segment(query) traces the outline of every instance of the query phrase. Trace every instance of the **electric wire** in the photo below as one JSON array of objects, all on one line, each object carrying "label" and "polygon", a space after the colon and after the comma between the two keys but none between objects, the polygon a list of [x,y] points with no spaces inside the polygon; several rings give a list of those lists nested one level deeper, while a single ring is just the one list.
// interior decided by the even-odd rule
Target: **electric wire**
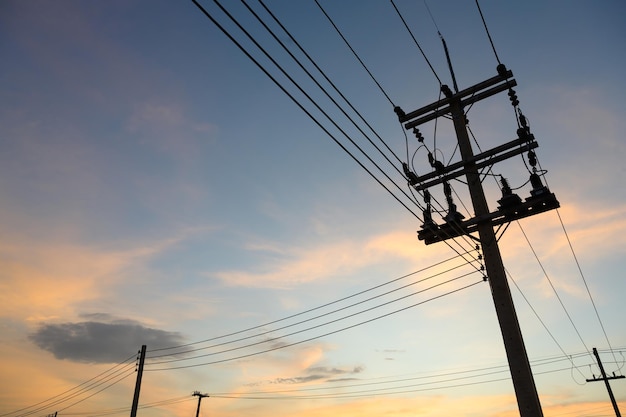
[{"label": "electric wire", "polygon": [[[262,336],[306,323],[337,313],[382,297],[409,287],[426,281],[454,270],[467,265],[468,264],[464,263],[421,279],[401,286],[385,292],[328,312],[321,314],[290,324],[268,330],[260,333],[256,333],[250,336],[243,337],[228,341],[198,348],[174,352],[176,353],[152,356],[148,359],[154,359],[160,357],[167,357],[195,352],[222,346]],[[270,339],[258,343],[266,343],[274,340]],[[409,297],[406,296],[399,299],[393,300],[393,302]],[[285,335],[289,336],[300,332]],[[251,346],[247,344],[245,347]],[[166,361],[158,363],[166,363]],[[342,317],[341,320],[347,317]],[[415,293],[409,295],[414,295]]]},{"label": "electric wire", "polygon": [[616,363],[618,362],[614,352],[611,346],[606,330],[602,321],[599,314],[598,310],[591,293],[584,274],[577,256],[575,252],[570,238],[558,209],[556,209],[556,212],[563,231],[565,235],[571,252],[573,256],[574,260],[583,282],[592,305],[597,319],[599,323],[607,344],[611,350],[612,355]]},{"label": "electric wire", "polygon": [[[410,208],[396,195],[370,170],[351,152],[309,111],[262,65],[241,44],[196,0],[191,0],[202,13],[208,18],[267,76],[276,85],[316,124],[346,153],[397,201],[415,217],[419,220],[419,216]],[[239,23],[217,0],[212,0],[246,35],[274,64],[312,103],[321,112],[334,124],[337,129],[341,131],[352,144],[358,149],[404,194],[407,194],[373,161],[334,121],[319,106],[282,68],[254,39]]]},{"label": "electric wire", "polygon": [[432,21],[438,33],[440,33],[439,27],[438,26],[430,9],[426,0],[423,0],[423,2]]},{"label": "electric wire", "polygon": [[250,357],[290,347],[331,335],[366,324],[379,320],[398,313],[455,293],[469,288],[484,282],[481,280],[464,286],[413,304],[367,320],[366,320],[338,329],[302,340],[285,344],[268,349],[251,353],[229,358],[207,362],[194,364],[162,368],[146,369],[148,371],[162,371],[182,369],[204,366],[232,361]]},{"label": "electric wire", "polygon": [[[324,72],[320,69],[304,50],[284,27],[280,22],[264,4],[261,0],[258,0],[266,10],[276,21],[290,38],[300,49],[347,103],[362,119],[366,124],[383,143],[389,149],[386,143],[362,117],[327,77]],[[383,92],[386,96],[387,95],[351,45],[328,14],[316,0],[318,6],[342,39],[350,49],[370,76]],[[336,102],[319,84],[289,51],[291,56],[300,66],[314,81],[343,113],[349,119],[380,153],[384,156],[384,154],[354,122]],[[283,43],[272,33],[272,36],[287,50]],[[401,174],[400,170],[387,159],[388,162]],[[422,208],[419,202],[415,200],[416,203],[421,210]],[[392,150],[393,155],[400,161],[399,159]],[[272,32],[263,24],[270,33]],[[243,1],[251,12],[252,12],[245,2]],[[405,196],[410,198],[405,192]],[[257,18],[259,17],[253,12]],[[387,178],[391,180],[388,176]]]},{"label": "electric wire", "polygon": [[441,79],[440,79],[430,61],[421,47],[419,43],[415,37],[412,32],[401,13],[395,4],[394,0],[390,0],[392,5],[405,27],[409,33],[415,44],[421,53],[426,62],[437,80],[440,86],[442,85]]},{"label": "electric wire", "polygon": [[543,273],[550,285],[562,308],[575,331],[579,339],[591,357],[591,352],[584,341],[578,329],[574,323],[572,318],[565,306],[554,285],[542,263],[539,258],[534,248],[519,221],[516,221],[520,230],[531,250]]},{"label": "electric wire", "polygon": [[[88,391],[94,384],[98,384],[96,380],[104,378],[104,375],[111,373],[117,368],[128,365],[132,360],[136,358],[136,354],[134,354],[129,357],[86,381],[69,389],[47,399],[23,408],[15,410],[11,412],[0,414],[0,417],[7,416],[25,411],[38,406],[41,406],[36,412],[54,405],[58,404],[59,401],[63,401],[70,396],[70,393],[78,390],[79,393]],[[28,414],[20,414],[24,416]],[[45,404],[52,402],[52,404]],[[53,402],[55,399],[57,402]]]},{"label": "electric wire", "polygon": [[[508,364],[460,371],[450,371],[418,376],[398,378],[387,380],[387,378],[374,378],[375,382],[360,382],[345,384],[338,384],[332,381],[332,384],[324,383],[311,387],[310,386],[298,388],[273,390],[269,391],[247,391],[242,395],[272,394],[283,394],[331,390],[339,388],[342,389],[360,387],[372,386],[401,383],[412,381],[422,381],[445,377],[445,379],[414,384],[406,386],[418,386],[431,385],[460,380],[478,378],[478,377],[510,372]],[[548,358],[545,360],[537,360],[531,362],[534,367],[550,365],[569,360],[569,358],[557,357],[556,359],[552,358]],[[211,395],[216,396],[231,394],[226,392],[216,392]],[[466,375],[453,378],[448,378],[455,375]],[[570,368],[563,368],[558,371],[566,370]],[[386,379],[381,381],[378,379]]]},{"label": "electric wire", "polygon": [[[169,347],[146,350],[148,353],[179,349],[199,344],[213,341],[245,333],[251,331],[263,328],[291,319],[322,309],[356,297],[386,286],[414,275],[444,264],[460,257],[465,260],[461,255],[457,256],[453,256],[420,269],[393,279],[369,288],[315,307],[275,320],[241,330],[218,336],[194,342]],[[148,356],[151,358],[170,355],[158,355],[153,356]]]},{"label": "electric wire", "polygon": [[[384,152],[373,141],[344,109],[320,83],[306,68],[299,59],[295,57],[289,49],[263,20],[248,4],[245,0],[241,0],[248,10],[281,46],[316,85],[331,101],[353,125],[386,160],[391,166],[395,168],[398,173],[402,175],[402,173],[396,164],[394,164]],[[258,0],[262,5],[290,38],[294,42],[296,41],[270,10],[264,4],[261,0]],[[327,81],[331,82],[322,70],[313,62],[313,65],[320,71]],[[331,84],[345,101],[345,97],[332,82]],[[380,136],[376,134],[379,140],[391,151],[389,147]],[[307,53],[298,45],[300,49],[311,62],[313,61]],[[392,151],[393,156],[400,162],[402,161]],[[348,103],[354,112],[356,111],[352,105]],[[363,117],[357,112],[357,113],[363,121]],[[367,126],[373,131],[370,125]]]},{"label": "electric wire", "polygon": [[394,103],[373,75],[359,56],[347,40],[331,18],[326,12],[319,2],[318,0],[314,0],[316,4],[342,39],[359,62],[382,93],[393,107],[395,107]]},{"label": "electric wire", "polygon": [[501,64],[501,62],[498,55],[487,25],[478,0],[475,0],[476,5],[478,10],[484,27],[490,43],[494,54],[498,64]]},{"label": "electric wire", "polygon": [[[405,389],[413,386],[397,387],[385,389],[378,389],[364,390],[347,393],[342,393],[318,394],[298,396],[279,396],[275,397],[267,396],[248,396],[232,394],[230,395],[213,395],[214,398],[246,399],[249,400],[293,400],[316,399],[330,399],[353,398],[389,395],[395,395],[437,390],[466,387],[496,382],[510,381],[510,377],[499,378],[458,384],[454,384],[438,387],[434,387]],[[563,368],[561,369],[552,370],[541,372],[537,372],[536,375],[540,375],[561,372],[570,368]],[[422,384],[416,384],[414,386],[419,386]]]},{"label": "electric wire", "polygon": [[[126,413],[130,411],[131,407],[120,407],[122,408],[107,409],[95,411],[90,411],[68,412],[62,414],[65,416],[73,416],[96,417]],[[194,400],[192,396],[187,395],[143,404],[139,404],[137,408],[140,409],[159,408],[164,406],[187,402]]]},{"label": "electric wire", "polygon": [[122,376],[116,380],[105,386],[99,390],[65,407],[57,410],[59,412],[64,411],[102,392],[117,384],[123,380],[136,373],[133,369],[131,371]]},{"label": "electric wire", "polygon": [[[126,369],[125,373],[119,372],[110,376],[95,384],[92,384],[89,389],[77,392],[49,403],[27,412],[15,415],[15,417],[25,417],[55,407],[57,412],[63,411],[90,398],[115,385],[136,372],[131,364],[131,370]],[[96,388],[100,387],[105,384],[107,384],[102,388],[82,398],[81,398],[74,402],[61,408],[56,407],[83,395]]]},{"label": "electric wire", "polygon": [[[385,146],[390,153],[401,163],[401,160],[389,146],[360,113],[329,78],[325,72],[321,69],[300,44],[284,26],[265,4],[262,0],[258,0],[259,2],[268,13],[283,30],[299,49],[315,67],[326,80],[355,113]],[[377,85],[382,89],[380,84]],[[383,89],[383,94],[386,94]],[[376,83],[378,82],[374,79]]]},{"label": "electric wire", "polygon": [[[395,299],[332,320],[283,335],[270,338],[240,346],[229,348],[214,352],[188,357],[150,362],[150,365],[154,365],[186,361],[235,351],[272,342],[275,342],[281,339],[306,332],[345,320],[367,312],[373,311],[377,309],[397,302],[438,287],[455,281],[473,274],[473,270],[472,272],[464,274],[421,290],[413,292]],[[203,350],[209,348],[222,346],[242,340],[247,340],[255,336],[247,337],[230,342],[222,343],[197,350]],[[359,302],[336,311],[340,311],[351,307],[359,305],[364,302],[377,298],[377,297]],[[335,312],[332,312],[315,317],[313,319],[324,317]],[[293,326],[285,326],[276,330],[280,330]],[[274,332],[269,331],[259,334],[263,335]],[[295,325],[311,321],[306,320],[299,323]]]},{"label": "electric wire", "polygon": [[[545,323],[541,318],[536,310],[532,305],[516,281],[512,276],[509,271],[505,269],[505,272],[508,278],[514,285],[535,316],[539,321],[550,337],[557,346],[561,351],[565,357],[569,358],[573,368],[577,370],[584,379],[586,377],[579,368],[579,367],[575,365],[572,358],[565,351],[561,345],[556,339]],[[586,382],[583,383],[578,385],[585,385]],[[578,384],[579,381],[573,380]]]}]

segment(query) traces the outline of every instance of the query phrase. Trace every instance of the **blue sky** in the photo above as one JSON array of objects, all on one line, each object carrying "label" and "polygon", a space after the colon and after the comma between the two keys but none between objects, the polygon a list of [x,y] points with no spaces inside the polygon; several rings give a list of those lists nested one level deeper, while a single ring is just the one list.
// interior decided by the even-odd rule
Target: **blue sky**
[{"label": "blue sky", "polygon": [[[338,146],[190,2],[140,1],[5,1],[0,6],[1,100],[0,105],[0,335],[0,415],[127,413],[132,400],[134,372],[102,392],[67,408],[96,389],[62,402],[15,412],[63,392],[130,358],[143,343],[153,350],[191,343],[202,350],[164,365],[148,360],[141,396],[145,416],[176,416],[195,412],[194,389],[213,395],[202,403],[206,415],[416,415],[515,416],[516,406],[488,284],[455,252],[469,249],[468,241],[426,246],[415,237],[421,223]],[[598,371],[588,350],[597,346],[608,371],[622,374],[626,343],[623,270],[626,241],[622,99],[626,8],[621,2],[531,1],[520,3],[485,1],[480,3],[501,61],[514,72],[520,104],[539,143],[537,153],[548,183],[562,205],[559,212],[584,276],[583,280],[556,212],[548,212],[510,225],[500,242],[545,416],[613,415],[603,383],[583,383]],[[409,112],[439,99],[439,84],[388,1],[320,2],[395,105]],[[391,105],[344,44],[313,1],[269,1],[265,3],[402,161],[407,157],[406,139]],[[497,63],[473,1],[441,0],[426,3],[396,0],[398,6],[441,81],[451,84],[437,29],[446,38],[460,89],[494,76]],[[386,186],[406,182],[287,57],[239,1],[223,4],[319,104],[392,178],[376,174]],[[505,93],[477,103],[466,113],[479,145],[485,150],[514,138],[517,125]],[[337,138],[369,168],[375,169],[214,6],[214,2],[201,2]],[[424,142],[446,160],[454,160],[455,137],[448,119],[423,126]],[[517,188],[529,178],[519,157],[495,166]],[[469,198],[461,182],[453,182],[459,208],[469,219]],[[423,149],[412,162],[417,173],[430,172]],[[500,193],[489,178],[484,185],[493,209]],[[613,390],[624,408],[624,382],[616,379]],[[614,352],[610,351],[586,287],[591,294]],[[408,131],[410,154],[418,144]],[[415,272],[384,287],[356,294]],[[530,187],[516,191],[525,199]],[[259,2],[248,2],[261,14]],[[286,34],[280,40],[294,47]],[[432,191],[443,202],[441,189]]]}]

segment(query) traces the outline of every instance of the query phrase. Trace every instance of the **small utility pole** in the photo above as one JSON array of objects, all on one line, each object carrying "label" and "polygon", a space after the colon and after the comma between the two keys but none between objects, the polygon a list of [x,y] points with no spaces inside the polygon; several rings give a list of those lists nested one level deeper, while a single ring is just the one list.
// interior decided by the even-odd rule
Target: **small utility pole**
[{"label": "small utility pole", "polygon": [[600,370],[603,378],[596,378],[594,374],[594,379],[586,379],[587,382],[595,382],[603,380],[604,381],[612,404],[616,415],[616,417],[621,417],[621,414],[609,383],[609,380],[616,379],[622,379],[626,377],[623,375],[616,376],[614,373],[613,376],[607,377],[602,363],[597,350],[594,346],[593,351],[595,356]]},{"label": "small utility pole", "polygon": [[[464,235],[469,236],[479,242],[483,252],[486,271],[498,319],[521,417],[541,417],[543,414],[505,272],[494,227],[528,216],[559,207],[556,197],[543,185],[535,167],[537,162],[533,151],[538,145],[529,129],[525,118],[520,113],[519,120],[518,138],[490,150],[474,155],[466,125],[467,121],[464,108],[478,101],[507,90],[511,101],[516,110],[519,103],[512,87],[516,85],[511,73],[503,64],[497,67],[498,75],[461,91],[452,92],[445,84],[441,88],[445,98],[407,114],[397,106],[395,112],[407,130],[411,129],[421,143],[424,139],[416,126],[446,115],[451,115],[462,160],[446,166],[429,152],[429,162],[434,169],[431,173],[419,176],[409,170],[408,164],[402,164],[410,186],[423,193],[426,206],[422,228],[418,233],[418,238],[429,244]],[[524,201],[512,192],[506,181],[502,180],[503,197],[497,210],[490,212],[482,186],[480,170],[488,169],[496,163],[528,151],[528,160],[533,169],[530,179],[532,187],[531,196]],[[449,181],[460,176],[466,177],[474,211],[474,218],[464,221],[464,216],[457,212],[452,197]],[[442,224],[435,223],[432,218],[429,187],[442,183],[448,206],[448,212]]]},{"label": "small utility pole", "polygon": [[146,345],[142,345],[141,350],[138,352],[140,356],[139,358],[139,362],[137,370],[137,374],[136,383],[133,400],[130,417],[136,417],[138,405],[142,377],[145,359],[146,353]]},{"label": "small utility pole", "polygon": [[194,391],[192,395],[193,396],[197,396],[198,398],[198,402],[197,406],[196,417],[199,417],[200,407],[202,398],[209,397],[209,395],[207,394],[203,394],[198,391]]}]

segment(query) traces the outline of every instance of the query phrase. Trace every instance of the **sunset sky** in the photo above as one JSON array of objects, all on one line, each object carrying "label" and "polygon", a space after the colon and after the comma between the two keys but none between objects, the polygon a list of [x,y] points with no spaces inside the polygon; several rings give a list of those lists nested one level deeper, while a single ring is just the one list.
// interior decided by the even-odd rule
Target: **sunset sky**
[{"label": "sunset sky", "polygon": [[[451,121],[445,118],[420,126],[424,147],[397,121],[394,105],[408,112],[439,100],[439,82],[453,86],[438,31],[445,38],[460,90],[496,75],[498,59],[513,71],[520,105],[540,146],[535,150],[546,182],[562,208],[518,221],[499,231],[501,250],[545,417],[615,416],[603,382],[585,382],[600,373],[591,350],[597,347],[607,372],[623,376],[626,357],[626,163],[624,103],[626,55],[626,3],[618,0],[480,1],[497,55],[492,48],[474,0],[317,0],[370,73],[371,77],[314,0],[223,0],[223,6],[270,56],[270,60],[212,0],[199,2],[265,70],[266,74],[190,1],[140,0],[5,0],[0,3],[0,391],[0,417],[128,415],[132,404],[137,350],[148,345],[138,415],[149,417],[195,416],[197,402],[194,391],[211,395],[202,400],[201,415],[221,417],[354,416],[455,416],[508,417],[519,415],[490,289],[481,272],[480,252],[469,237],[428,245],[419,240],[423,200],[407,186],[400,163],[407,162],[419,176],[431,171],[427,150],[446,163],[460,160]],[[517,121],[506,92],[466,107],[475,152],[516,139]],[[526,154],[495,165],[483,181],[491,210],[501,197],[496,181],[502,174],[523,199],[530,195]],[[467,219],[474,215],[464,181],[452,181],[454,203]],[[248,4],[332,97],[331,101],[249,11]],[[447,208],[441,185],[431,188],[438,224]],[[626,378],[610,381],[623,413],[626,409]],[[298,45],[313,59],[325,77],[308,60]]]}]

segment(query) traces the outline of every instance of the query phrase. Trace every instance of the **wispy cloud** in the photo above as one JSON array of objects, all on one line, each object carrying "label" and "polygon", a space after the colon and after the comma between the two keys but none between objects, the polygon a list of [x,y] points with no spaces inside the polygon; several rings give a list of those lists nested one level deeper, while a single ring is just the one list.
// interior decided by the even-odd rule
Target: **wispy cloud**
[{"label": "wispy cloud", "polygon": [[354,273],[368,266],[382,262],[401,262],[409,268],[429,262],[444,251],[430,250],[427,257],[416,257],[417,238],[403,231],[393,231],[384,234],[371,236],[363,241],[359,239],[351,240],[347,239],[337,242],[320,242],[316,245],[304,245],[300,247],[283,247],[279,249],[279,244],[254,245],[247,248],[256,251],[264,251],[269,248],[273,251],[272,260],[252,271],[242,270],[219,271],[213,274],[228,285],[264,288],[288,288],[309,282],[326,280],[336,276]]}]

